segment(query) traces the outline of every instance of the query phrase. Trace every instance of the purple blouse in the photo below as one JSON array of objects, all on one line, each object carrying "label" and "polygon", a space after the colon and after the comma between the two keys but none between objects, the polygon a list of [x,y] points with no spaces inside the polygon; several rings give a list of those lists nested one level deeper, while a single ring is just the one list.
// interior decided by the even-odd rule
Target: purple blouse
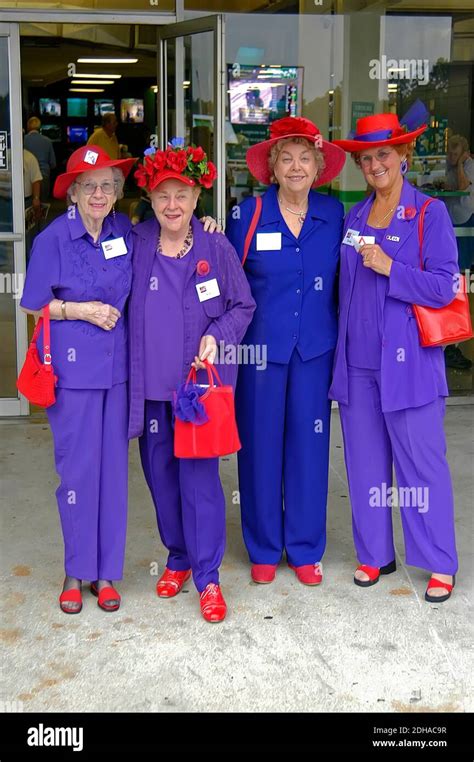
[{"label": "purple blouse", "polygon": [[[382,278],[387,281],[385,277],[363,266],[362,257],[354,247],[353,252],[357,260],[355,275],[355,279],[349,311],[346,352],[348,365],[359,368],[379,370],[381,362],[381,348],[382,340],[380,328],[382,324],[382,317],[380,305],[377,296],[377,281]],[[386,232],[385,229],[375,228],[366,224],[362,234],[375,237],[375,243],[381,246]]]},{"label": "purple blouse", "polygon": [[145,298],[144,347],[144,378],[146,399],[162,401],[171,400],[181,381],[183,363],[184,337],[183,296],[185,284],[188,258],[191,254],[191,249],[184,258],[177,259],[157,253],[154,258],[149,284]]}]

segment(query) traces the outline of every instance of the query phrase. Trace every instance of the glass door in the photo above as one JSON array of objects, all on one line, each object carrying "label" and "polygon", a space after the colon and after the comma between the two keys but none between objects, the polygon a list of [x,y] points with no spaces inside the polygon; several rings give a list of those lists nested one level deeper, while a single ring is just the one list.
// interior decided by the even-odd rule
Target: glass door
[{"label": "glass door", "polygon": [[200,212],[214,216],[223,224],[225,217],[225,166],[224,157],[225,135],[224,131],[225,115],[225,79],[224,22],[223,16],[214,15],[161,27],[158,34],[158,133],[159,147],[163,149],[173,137],[183,137],[186,143],[201,145],[217,167],[218,177],[213,189],[209,191],[203,190],[200,199]]},{"label": "glass door", "polygon": [[23,170],[23,148],[21,114],[21,94],[19,25],[0,23],[0,415],[23,415],[29,412],[28,402],[19,396],[16,386],[16,379],[26,351],[27,341],[26,315],[19,308],[24,283],[25,267]]}]

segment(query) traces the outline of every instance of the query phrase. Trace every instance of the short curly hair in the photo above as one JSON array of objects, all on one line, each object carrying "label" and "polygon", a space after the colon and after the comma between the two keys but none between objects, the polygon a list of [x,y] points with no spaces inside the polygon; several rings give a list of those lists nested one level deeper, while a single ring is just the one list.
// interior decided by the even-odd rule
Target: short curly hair
[{"label": "short curly hair", "polygon": [[274,174],[274,168],[283,147],[289,143],[293,143],[304,146],[311,150],[314,156],[316,162],[317,170],[316,178],[320,177],[325,167],[325,161],[323,153],[316,147],[314,143],[303,137],[288,137],[277,141],[271,148],[268,159],[268,162],[272,183],[277,183],[277,180]]}]

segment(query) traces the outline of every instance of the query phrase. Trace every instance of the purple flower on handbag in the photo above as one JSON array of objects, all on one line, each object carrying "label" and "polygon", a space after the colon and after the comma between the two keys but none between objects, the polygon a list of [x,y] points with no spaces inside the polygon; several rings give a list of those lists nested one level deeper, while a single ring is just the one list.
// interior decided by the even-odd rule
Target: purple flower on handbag
[{"label": "purple flower on handbag", "polygon": [[177,390],[174,402],[174,412],[176,417],[185,422],[191,422],[197,425],[202,425],[209,420],[204,407],[199,398],[207,389],[194,384],[184,383]]}]

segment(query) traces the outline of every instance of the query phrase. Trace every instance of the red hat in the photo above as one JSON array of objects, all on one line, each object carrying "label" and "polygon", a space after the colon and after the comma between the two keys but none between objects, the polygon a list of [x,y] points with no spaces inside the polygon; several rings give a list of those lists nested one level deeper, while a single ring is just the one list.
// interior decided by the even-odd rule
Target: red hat
[{"label": "red hat", "polygon": [[171,140],[165,150],[150,148],[146,150],[143,162],[138,167],[134,174],[138,186],[144,188],[149,192],[153,191],[163,182],[168,179],[176,179],[190,186],[199,186],[209,189],[218,175],[215,165],[208,158],[202,146],[191,146],[185,147],[183,138],[176,137]]},{"label": "red hat", "polygon": [[317,126],[308,119],[301,117],[285,117],[273,122],[270,127],[270,138],[247,149],[246,160],[250,171],[257,180],[267,185],[271,183],[271,174],[268,163],[271,147],[278,141],[285,138],[292,138],[301,137],[313,142],[323,153],[325,161],[325,167],[322,173],[313,183],[313,187],[324,185],[338,175],[342,169],[346,158],[343,151],[333,143],[324,140]]},{"label": "red hat", "polygon": [[408,144],[415,140],[419,135],[427,129],[427,123],[410,132],[401,124],[397,115],[390,113],[381,113],[359,118],[356,124],[356,130],[351,139],[341,140],[335,140],[334,144],[349,152],[357,152],[372,147],[376,147],[388,145],[395,145]]},{"label": "red hat", "polygon": [[81,174],[88,171],[106,168],[107,167],[116,167],[120,168],[126,178],[137,159],[133,158],[112,160],[105,150],[98,146],[94,145],[87,145],[81,147],[72,153],[67,163],[66,171],[57,177],[54,185],[53,194],[55,198],[62,199],[66,197],[67,191],[73,181]]}]

